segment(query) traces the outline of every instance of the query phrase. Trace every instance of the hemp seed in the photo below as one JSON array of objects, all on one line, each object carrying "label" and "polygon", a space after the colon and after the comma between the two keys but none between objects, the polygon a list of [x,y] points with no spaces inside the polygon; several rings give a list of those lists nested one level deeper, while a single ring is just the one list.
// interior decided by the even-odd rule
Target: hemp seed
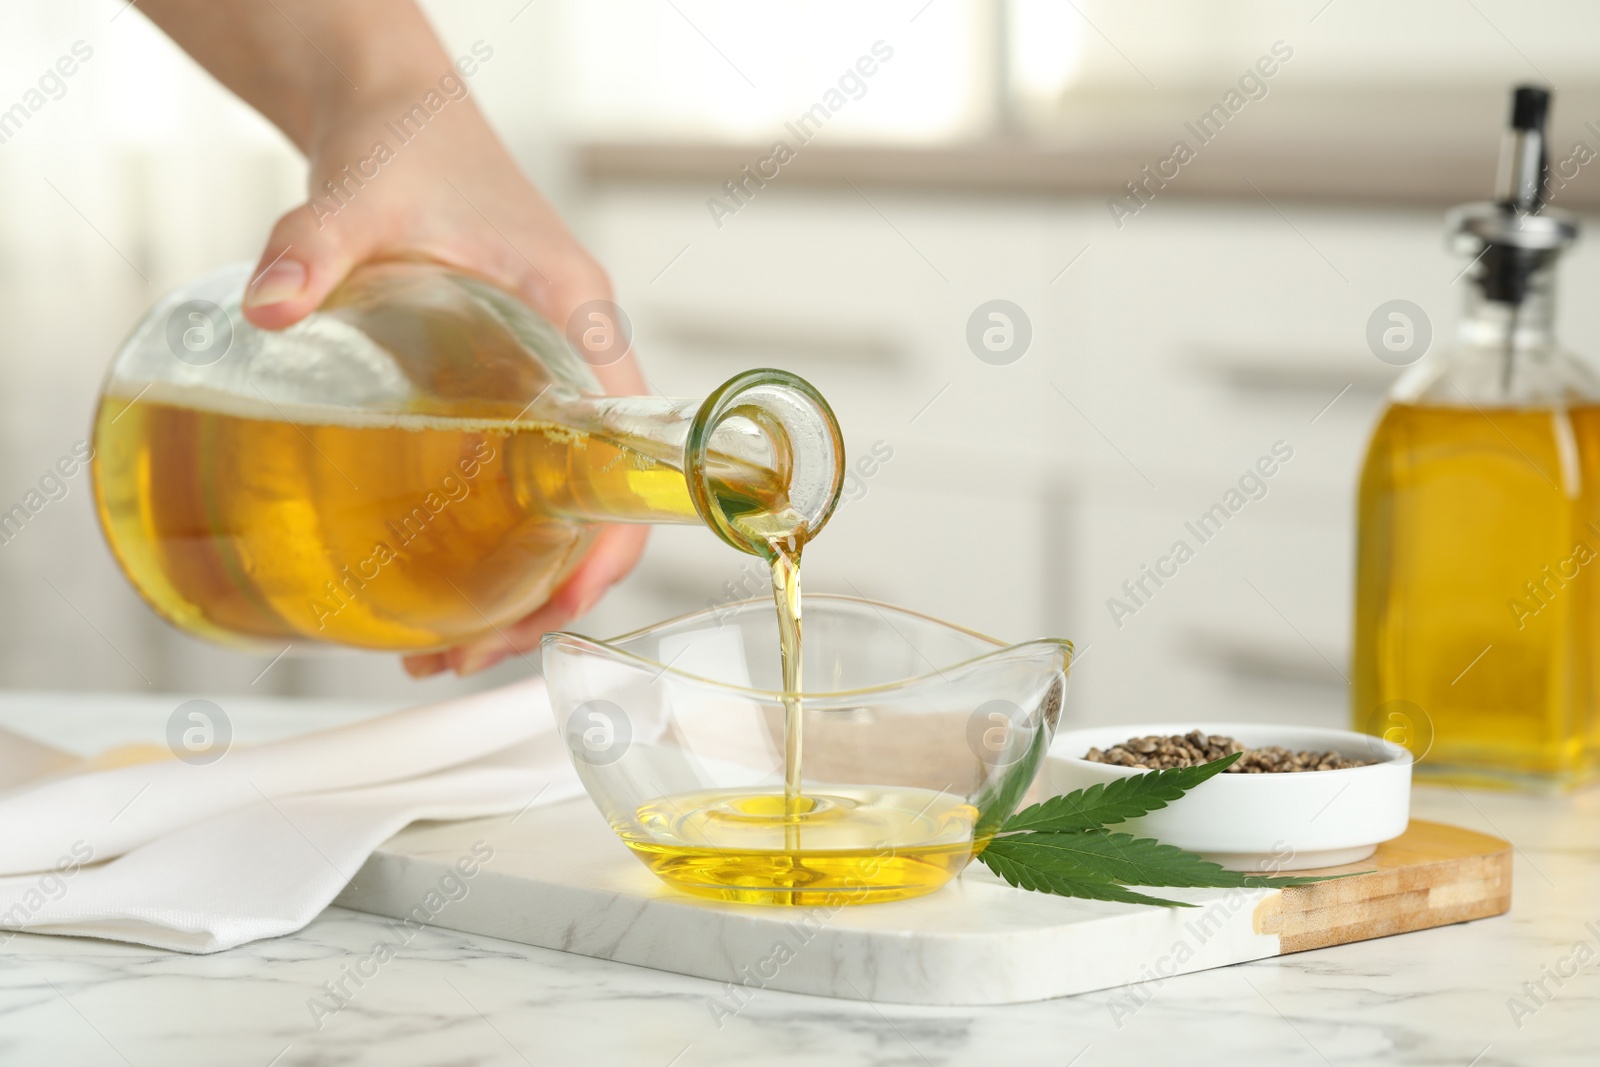
[{"label": "hemp seed", "polygon": [[1194,766],[1240,752],[1244,754],[1224,773],[1285,773],[1344,769],[1368,765],[1368,761],[1348,758],[1336,752],[1293,751],[1277,746],[1250,749],[1231,737],[1211,735],[1195,730],[1186,735],[1154,736],[1131,738],[1104,751],[1091,746],[1084,759],[1112,765],[1156,770]]}]

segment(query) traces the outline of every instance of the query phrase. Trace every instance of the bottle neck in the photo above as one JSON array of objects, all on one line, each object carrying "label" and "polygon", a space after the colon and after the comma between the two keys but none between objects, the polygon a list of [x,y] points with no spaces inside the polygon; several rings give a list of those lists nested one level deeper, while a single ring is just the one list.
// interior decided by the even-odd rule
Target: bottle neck
[{"label": "bottle neck", "polygon": [[837,506],[844,473],[844,444],[833,413],[821,395],[805,380],[781,370],[761,369],[738,374],[701,401],[648,397],[588,397],[561,405],[557,420],[629,451],[627,462],[640,464],[637,489],[622,493],[564,493],[560,511],[566,517],[598,522],[684,523],[699,520],[735,549],[770,557],[772,538],[784,539],[796,550],[820,530]]},{"label": "bottle neck", "polygon": [[1519,301],[1492,298],[1478,279],[1467,287],[1467,295],[1458,334],[1459,343],[1465,348],[1498,350],[1511,359],[1537,358],[1555,348],[1554,327],[1554,269],[1553,262],[1528,275]]}]

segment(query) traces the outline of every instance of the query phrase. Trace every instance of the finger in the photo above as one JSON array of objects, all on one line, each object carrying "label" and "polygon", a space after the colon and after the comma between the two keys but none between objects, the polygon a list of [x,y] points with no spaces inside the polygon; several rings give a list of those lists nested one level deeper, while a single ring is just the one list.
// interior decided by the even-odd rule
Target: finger
[{"label": "finger", "polygon": [[627,350],[621,357],[611,361],[597,361],[591,364],[595,373],[606,393],[613,396],[643,396],[655,392],[645,380],[630,340]]},{"label": "finger", "polygon": [[602,528],[593,545],[578,568],[542,607],[526,618],[442,654],[459,674],[467,674],[492,666],[510,655],[530,651],[537,647],[544,634],[562,627],[586,613],[609,587],[629,573],[641,555],[649,530],[647,526],[614,525]]},{"label": "finger", "polygon": [[649,527],[644,525],[619,524],[602,527],[592,548],[571,576],[552,596],[550,603],[559,607],[574,619],[586,614],[609,588],[628,574],[638,562],[649,534]]},{"label": "finger", "polygon": [[622,396],[644,395],[650,391],[634,355],[630,323],[614,301],[611,283],[604,270],[582,249],[574,246],[542,269],[530,263],[518,287],[520,296],[566,334],[576,350],[586,360],[607,394]]},{"label": "finger", "polygon": [[451,649],[442,654],[458,675],[465,675],[486,669],[497,664],[512,655],[527,653],[538,647],[540,640],[545,633],[561,628],[571,621],[571,617],[564,609],[552,602],[545,605],[515,624],[500,628],[471,643]]},{"label": "finger", "polygon": [[443,652],[430,652],[404,656],[402,660],[403,666],[408,675],[415,679],[427,678],[442,672],[449,668],[449,661]]},{"label": "finger", "polygon": [[594,367],[595,378],[600,379],[600,387],[613,397],[644,397],[654,391],[645,380],[645,374],[638,366],[638,360],[634,356],[634,345],[631,337],[622,355],[604,355],[589,360],[589,366]]},{"label": "finger", "polygon": [[300,321],[320,304],[366,254],[368,243],[349,233],[331,217],[318,218],[309,205],[299,206],[279,218],[248,284],[242,306],[246,318],[257,327],[279,329]]}]

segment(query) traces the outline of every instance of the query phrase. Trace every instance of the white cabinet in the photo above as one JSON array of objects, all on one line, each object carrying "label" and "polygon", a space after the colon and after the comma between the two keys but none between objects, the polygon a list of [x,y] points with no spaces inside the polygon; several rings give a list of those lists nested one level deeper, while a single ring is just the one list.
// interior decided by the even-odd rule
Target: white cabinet
[{"label": "white cabinet", "polygon": [[[1380,302],[1399,297],[1418,302],[1432,317],[1437,344],[1447,343],[1461,295],[1436,211],[1343,210],[1294,204],[1158,201],[1118,231],[1100,201],[912,196],[876,191],[769,190],[717,230],[697,186],[604,186],[589,206],[587,236],[612,273],[652,383],[664,392],[695,396],[741,367],[774,362],[813,380],[836,407],[853,456],[881,441],[894,452],[811,551],[806,587],[879,597],[1015,640],[1050,632],[1073,638],[1084,652],[1071,703],[1080,720],[1268,718],[1342,724],[1348,669],[1355,482],[1366,437],[1394,371],[1366,350],[1365,321]],[[692,529],[657,538],[638,576],[605,607],[606,619],[697,607],[738,573],[740,562],[710,536]],[[976,359],[965,338],[968,315],[993,297],[1018,303],[1032,321],[1032,346],[1016,364],[995,367]],[[1184,540],[1195,553],[1118,622],[1106,603]],[[1187,526],[1233,491],[1243,503],[1203,544]],[[1596,316],[1583,306],[1564,325],[1574,348],[1599,351]],[[1294,454],[1259,483],[1242,477],[1276,446]],[[1563,277],[1569,293],[1595,270],[1580,254]]]}]

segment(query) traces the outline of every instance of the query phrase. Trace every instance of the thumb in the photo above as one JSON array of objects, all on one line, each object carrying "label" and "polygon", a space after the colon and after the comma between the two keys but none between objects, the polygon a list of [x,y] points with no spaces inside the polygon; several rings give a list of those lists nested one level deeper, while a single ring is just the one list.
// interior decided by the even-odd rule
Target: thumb
[{"label": "thumb", "polygon": [[[650,391],[636,360],[631,338],[631,325],[625,310],[614,302],[611,281],[602,267],[584,250],[572,244],[562,255],[550,257],[547,273],[528,263],[530,271],[518,280],[517,293],[567,336],[575,351],[587,362],[609,395],[642,395]],[[604,328],[597,335],[604,339],[597,346],[587,328],[595,323]]]},{"label": "thumb", "polygon": [[356,248],[335,219],[325,212],[319,219],[311,203],[293,209],[278,220],[247,286],[241,310],[252,324],[265,329],[280,329],[299,321],[315,309],[363,256],[364,249]]}]

